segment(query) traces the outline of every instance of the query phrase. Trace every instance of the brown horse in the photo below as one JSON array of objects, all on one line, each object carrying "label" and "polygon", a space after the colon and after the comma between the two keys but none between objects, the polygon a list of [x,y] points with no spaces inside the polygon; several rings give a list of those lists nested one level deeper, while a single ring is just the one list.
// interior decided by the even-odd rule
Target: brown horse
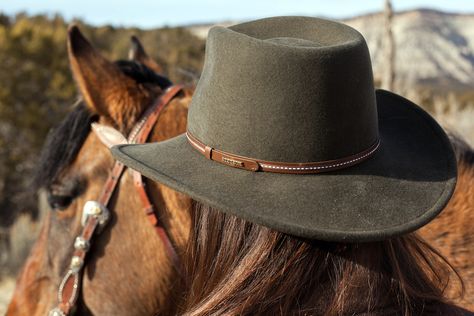
[{"label": "brown horse", "polygon": [[[168,79],[153,72],[162,69],[148,57],[136,39],[132,51],[133,61],[109,62],[96,51],[81,34],[76,27],[71,27],[68,36],[69,57],[73,74],[82,96],[69,115],[49,137],[40,164],[39,183],[47,192],[51,210],[46,216],[39,236],[19,276],[13,298],[6,315],[45,315],[57,302],[58,287],[67,268],[73,251],[74,239],[81,230],[81,216],[84,203],[89,200],[96,200],[103,187],[114,161],[107,148],[89,128],[92,121],[112,126],[127,135],[145,108],[152,104],[170,83]],[[105,230],[96,238],[86,262],[77,312],[81,315],[85,314],[104,315],[152,315],[158,312],[162,315],[174,314],[176,304],[173,300],[172,291],[177,291],[182,281],[167,253],[164,245],[144,213],[130,173],[125,171],[109,207],[113,215]],[[148,192],[161,221],[178,253],[182,252],[186,242],[189,229],[189,219],[190,199],[154,182],[148,182]],[[150,135],[150,141],[160,141],[185,132],[187,108],[192,91],[185,89],[166,106]]]},{"label": "brown horse", "polygon": [[[73,72],[84,100],[61,125],[51,137],[45,151],[54,154],[45,156],[44,170],[40,173],[43,185],[48,191],[50,203],[53,209],[46,218],[40,235],[19,277],[16,290],[7,315],[44,315],[56,302],[57,288],[71,254],[73,240],[80,228],[81,207],[88,199],[96,199],[105,181],[107,171],[113,164],[113,159],[105,147],[90,130],[89,125],[93,119],[120,129],[124,134],[128,132],[146,106],[162,92],[166,79],[150,73],[150,68],[161,73],[161,68],[149,58],[136,40],[132,51],[133,63],[110,63],[98,54],[74,27],[69,34],[70,59]],[[140,201],[135,193],[131,177],[126,172],[114,197],[111,207],[114,217],[108,228],[100,235],[89,256],[79,308],[80,313],[124,315],[173,314],[177,297],[172,293],[179,290],[179,279],[159,239],[141,212]],[[474,276],[473,271],[474,255],[473,242],[474,234],[469,226],[473,221],[474,213],[472,209],[474,194],[472,183],[474,178],[473,154],[471,149],[456,140],[460,176],[454,197],[440,217],[419,232],[454,264],[465,280],[467,287],[467,294],[464,300],[457,302],[472,309]],[[186,243],[189,226],[188,210],[191,204],[190,199],[154,182],[148,182],[148,188],[162,221],[169,232],[176,249],[182,249]],[[185,131],[187,107],[191,93],[175,98],[162,114],[151,136],[151,141],[160,141]]]}]

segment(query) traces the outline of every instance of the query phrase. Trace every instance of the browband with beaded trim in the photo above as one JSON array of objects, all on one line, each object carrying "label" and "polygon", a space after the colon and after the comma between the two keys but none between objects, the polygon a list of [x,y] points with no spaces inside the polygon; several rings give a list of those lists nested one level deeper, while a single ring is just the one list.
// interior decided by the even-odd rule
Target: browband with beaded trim
[{"label": "browband with beaded trim", "polygon": [[196,149],[208,159],[236,168],[254,171],[260,171],[277,173],[298,174],[312,174],[326,172],[349,167],[359,163],[365,160],[374,154],[379,147],[380,143],[378,138],[370,147],[363,151],[350,156],[337,159],[317,162],[293,163],[269,161],[246,157],[230,153],[210,147],[200,141],[187,130],[186,136],[192,147]]}]

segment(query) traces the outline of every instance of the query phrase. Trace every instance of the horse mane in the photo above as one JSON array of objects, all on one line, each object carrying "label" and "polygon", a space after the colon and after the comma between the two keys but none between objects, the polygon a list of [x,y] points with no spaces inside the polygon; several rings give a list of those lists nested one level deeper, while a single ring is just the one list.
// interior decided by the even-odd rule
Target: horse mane
[{"label": "horse mane", "polygon": [[138,83],[151,83],[159,85],[163,89],[165,89],[172,85],[172,82],[167,78],[158,74],[144,64],[138,62],[125,60],[119,60],[114,63],[118,65],[122,72],[133,79]]},{"label": "horse mane", "polygon": [[[40,155],[39,162],[36,169],[32,187],[36,190],[43,187],[48,187],[55,182],[62,171],[69,166],[77,155],[85,140],[90,131],[90,125],[96,118],[94,114],[90,112],[83,100],[80,98],[72,107],[72,109],[60,123],[58,126],[50,130]],[[158,74],[143,64],[134,61],[120,60],[115,62],[122,72],[133,79],[138,83],[151,83],[165,89],[172,84],[170,80],[165,77]]]}]

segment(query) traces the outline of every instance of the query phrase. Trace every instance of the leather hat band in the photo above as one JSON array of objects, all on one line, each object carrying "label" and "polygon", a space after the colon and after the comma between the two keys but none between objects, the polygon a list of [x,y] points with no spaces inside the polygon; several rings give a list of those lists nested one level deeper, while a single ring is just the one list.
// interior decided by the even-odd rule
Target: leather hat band
[{"label": "leather hat band", "polygon": [[188,141],[191,145],[208,159],[233,167],[253,171],[258,171],[293,174],[312,174],[341,169],[357,164],[365,160],[375,153],[381,143],[379,139],[367,149],[363,151],[353,155],[338,159],[318,162],[293,163],[269,161],[246,157],[230,153],[220,150],[212,148],[201,142],[188,131],[186,133]]}]

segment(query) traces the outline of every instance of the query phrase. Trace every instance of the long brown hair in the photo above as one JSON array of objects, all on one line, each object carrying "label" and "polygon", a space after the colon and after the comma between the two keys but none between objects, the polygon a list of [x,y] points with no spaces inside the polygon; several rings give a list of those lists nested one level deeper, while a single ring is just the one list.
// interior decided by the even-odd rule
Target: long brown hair
[{"label": "long brown hair", "polygon": [[193,225],[186,258],[186,265],[189,284],[183,311],[184,315],[375,315],[446,315],[446,301],[443,294],[449,283],[449,276],[453,268],[437,252],[421,239],[413,234],[378,242],[349,244],[307,240],[287,235],[196,203],[193,214]]}]

